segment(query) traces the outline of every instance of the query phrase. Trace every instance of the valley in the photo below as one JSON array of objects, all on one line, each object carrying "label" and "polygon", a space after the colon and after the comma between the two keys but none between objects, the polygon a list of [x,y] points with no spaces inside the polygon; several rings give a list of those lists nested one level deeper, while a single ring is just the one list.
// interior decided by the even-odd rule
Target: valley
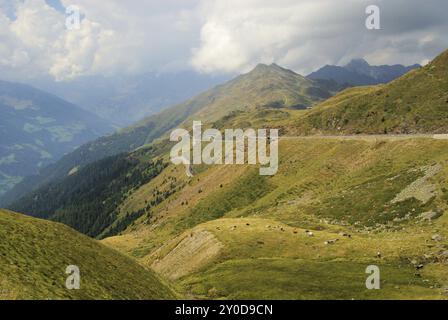
[{"label": "valley", "polygon": [[[132,255],[178,285],[180,291],[195,297],[236,299],[253,298],[277,298],[281,299],[422,298],[444,298],[447,276],[444,265],[447,258],[445,200],[446,170],[439,171],[435,176],[428,177],[437,190],[429,199],[415,200],[412,196],[394,205],[393,199],[420,175],[416,170],[434,162],[447,163],[447,142],[423,138],[394,141],[352,141],[331,139],[280,141],[281,160],[278,174],[272,178],[258,179],[255,170],[250,168],[231,170],[224,168],[210,168],[192,178],[191,186],[152,212],[151,224],[144,217],[136,221],[120,236],[104,239],[104,243]],[[365,268],[370,264],[379,265],[384,272],[383,290],[371,291],[365,289]],[[137,210],[155,184],[136,190],[133,199],[126,202],[123,208]],[[172,167],[170,174],[181,179],[182,171]],[[429,219],[424,219],[430,211],[440,212]],[[430,238],[437,233],[445,240],[437,241]],[[424,268],[418,272],[414,264],[424,264]],[[338,238],[334,244],[325,243]]]},{"label": "valley", "polygon": [[[375,86],[348,88],[338,93],[329,91],[316,82],[275,65],[260,65],[250,72],[111,136],[85,146],[56,165],[60,170],[54,179],[42,182],[29,192],[11,202],[9,209],[29,215],[35,218],[18,218],[19,227],[23,219],[38,224],[36,218],[52,220],[47,225],[65,224],[92,238],[72,233],[88,242],[77,248],[80,256],[91,246],[129,259],[130,276],[148,280],[160,279],[156,286],[164,296],[200,299],[448,299],[448,151],[446,94],[448,89],[447,50],[429,64],[389,83]],[[259,175],[260,164],[189,165],[192,175],[187,175],[183,164],[175,165],[170,160],[170,151],[175,144],[168,137],[175,127],[191,132],[193,121],[202,121],[204,130],[212,128],[224,132],[226,128],[279,129],[278,172],[271,176]],[[380,290],[366,289],[368,266],[377,266],[381,272]],[[145,298],[138,289],[124,278],[130,297]],[[99,288],[98,297],[124,298]],[[56,252],[65,242],[50,241],[54,247],[48,253]],[[12,284],[26,286],[22,278]],[[103,148],[107,150],[107,157],[101,158]],[[47,283],[37,274],[38,283]],[[35,234],[23,236],[43,239]],[[100,267],[109,262],[99,262]]]},{"label": "valley", "polygon": [[11,82],[0,81],[0,110],[1,114],[0,123],[0,197],[12,189],[26,177],[37,174],[50,164],[59,160],[64,154],[69,153],[84,143],[114,131],[115,127],[97,116],[51,94],[41,91],[30,86]]}]

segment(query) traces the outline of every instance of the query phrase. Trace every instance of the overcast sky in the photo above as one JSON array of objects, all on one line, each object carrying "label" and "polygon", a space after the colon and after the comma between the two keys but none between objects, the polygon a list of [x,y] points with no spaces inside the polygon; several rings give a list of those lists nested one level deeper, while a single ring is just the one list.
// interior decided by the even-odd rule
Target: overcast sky
[{"label": "overcast sky", "polygon": [[[206,73],[227,74],[246,72],[259,63],[276,63],[301,73],[306,74],[326,64],[344,64],[352,58],[364,58],[373,64],[405,64],[424,63],[448,47],[448,0],[442,0],[195,0],[0,0],[0,79],[23,79],[49,75],[58,80],[67,80],[86,75],[119,75],[129,73],[176,71],[190,69]],[[365,27],[366,7],[373,4],[381,8],[381,30],[369,30]],[[67,30],[65,8],[71,5],[79,6],[82,16],[80,30]]]}]

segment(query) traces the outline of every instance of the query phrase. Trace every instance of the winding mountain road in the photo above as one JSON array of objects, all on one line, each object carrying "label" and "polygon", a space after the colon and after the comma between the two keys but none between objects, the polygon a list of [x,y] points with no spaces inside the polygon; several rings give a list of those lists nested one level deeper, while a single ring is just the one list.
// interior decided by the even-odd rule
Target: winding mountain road
[{"label": "winding mountain road", "polygon": [[394,134],[383,135],[377,134],[379,135],[323,135],[301,136],[280,136],[278,140],[286,140],[309,139],[333,139],[356,140],[365,140],[369,141],[374,140],[397,140],[414,139],[421,138],[441,140],[448,140],[448,134],[400,134],[392,135]]}]

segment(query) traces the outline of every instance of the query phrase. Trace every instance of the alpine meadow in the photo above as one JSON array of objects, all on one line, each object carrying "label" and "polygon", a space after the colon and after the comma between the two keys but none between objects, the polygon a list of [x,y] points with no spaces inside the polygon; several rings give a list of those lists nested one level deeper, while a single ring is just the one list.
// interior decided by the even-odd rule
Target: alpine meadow
[{"label": "alpine meadow", "polygon": [[[209,317],[216,311],[193,302],[197,300],[241,301],[312,300],[448,300],[448,20],[440,15],[448,10],[447,1],[431,0],[422,11],[420,2],[411,0],[404,10],[398,1],[367,1],[287,0],[276,3],[261,0],[243,2],[234,0],[146,1],[126,4],[121,1],[58,1],[33,0],[0,2],[0,194],[0,260],[0,300],[180,300],[170,314]],[[233,309],[223,301],[223,311],[235,314],[275,313],[270,304]]]}]

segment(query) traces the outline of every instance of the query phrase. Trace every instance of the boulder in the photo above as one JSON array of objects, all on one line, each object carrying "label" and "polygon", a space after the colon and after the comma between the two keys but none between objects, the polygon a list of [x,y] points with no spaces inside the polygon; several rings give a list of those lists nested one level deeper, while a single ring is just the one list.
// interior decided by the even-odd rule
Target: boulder
[{"label": "boulder", "polygon": [[444,237],[438,234],[436,234],[434,235],[430,238],[434,241],[438,241],[436,242],[443,241],[444,238],[442,238]]}]

